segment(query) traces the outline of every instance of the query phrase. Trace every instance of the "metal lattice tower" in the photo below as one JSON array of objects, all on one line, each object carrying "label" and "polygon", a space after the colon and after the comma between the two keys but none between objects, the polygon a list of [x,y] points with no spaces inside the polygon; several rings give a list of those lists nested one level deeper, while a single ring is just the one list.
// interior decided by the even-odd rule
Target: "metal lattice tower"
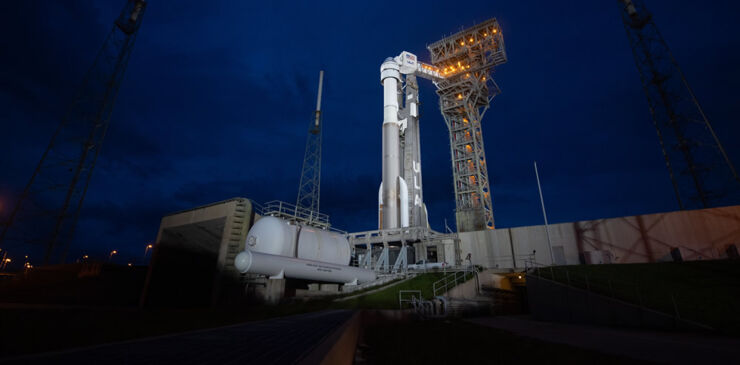
[{"label": "metal lattice tower", "polygon": [[740,180],[732,164],[679,67],[643,2],[639,0],[620,0],[621,15],[648,102],[653,123],[657,133],[665,161],[680,209],[707,208],[717,204],[737,193]]},{"label": "metal lattice tower", "polygon": [[322,145],[322,120],[321,103],[324,71],[322,70],[319,75],[319,83],[316,109],[309,128],[301,174],[296,205],[299,208],[303,208],[309,211],[310,216],[308,220],[309,224],[318,220],[319,213],[320,193],[320,185]]},{"label": "metal lattice tower", "polygon": [[489,107],[491,101],[500,91],[490,74],[494,66],[502,64],[507,60],[502,33],[496,19],[491,19],[473,27],[466,29],[432,44],[427,47],[431,55],[431,62],[445,78],[435,83],[440,100],[440,108],[449,131],[456,206],[456,214],[457,228],[459,232],[494,229],[494,222],[492,200],[481,126],[481,119]]},{"label": "metal lattice tower", "polygon": [[56,130],[0,235],[0,246],[5,247],[11,245],[46,244],[44,263],[48,264],[59,248],[63,247],[60,259],[62,263],[74,235],[75,228],[96,161],[106,133],[114,103],[146,8],[146,2],[142,0],[128,0],[107,37],[92,66],[87,72],[81,87],[68,112]]}]

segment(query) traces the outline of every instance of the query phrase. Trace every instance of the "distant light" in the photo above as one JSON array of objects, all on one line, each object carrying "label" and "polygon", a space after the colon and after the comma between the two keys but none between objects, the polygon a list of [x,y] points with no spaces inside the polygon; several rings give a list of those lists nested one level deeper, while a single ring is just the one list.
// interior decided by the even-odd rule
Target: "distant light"
[{"label": "distant light", "polygon": [[493,32],[494,34],[497,33],[497,29],[493,29]]},{"label": "distant light", "polygon": [[522,276],[520,275],[518,275],[518,279],[522,279]]},{"label": "distant light", "polygon": [[132,263],[130,263],[126,264],[130,267],[132,266]]}]

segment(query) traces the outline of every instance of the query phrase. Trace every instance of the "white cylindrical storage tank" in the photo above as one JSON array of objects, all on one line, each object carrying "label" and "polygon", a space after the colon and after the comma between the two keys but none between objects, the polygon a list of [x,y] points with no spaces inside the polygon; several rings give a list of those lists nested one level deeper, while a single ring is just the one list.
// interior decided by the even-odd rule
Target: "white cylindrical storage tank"
[{"label": "white cylindrical storage tank", "polygon": [[294,224],[279,218],[267,216],[258,220],[249,231],[246,240],[245,248],[254,252],[312,260],[341,265],[348,265],[351,257],[350,245],[345,236],[341,234],[312,227]]},{"label": "white cylindrical storage tank", "polygon": [[317,261],[267,254],[247,250],[238,254],[235,260],[235,267],[242,273],[251,273],[270,276],[284,276],[290,278],[296,278],[329,282],[344,283],[363,283],[372,281],[376,279],[376,275],[374,271],[360,268]]},{"label": "white cylindrical storage tank", "polygon": [[298,258],[339,264],[342,265],[349,265],[351,258],[351,254],[349,242],[344,235],[307,226],[302,226],[300,232],[300,237],[298,243]]}]

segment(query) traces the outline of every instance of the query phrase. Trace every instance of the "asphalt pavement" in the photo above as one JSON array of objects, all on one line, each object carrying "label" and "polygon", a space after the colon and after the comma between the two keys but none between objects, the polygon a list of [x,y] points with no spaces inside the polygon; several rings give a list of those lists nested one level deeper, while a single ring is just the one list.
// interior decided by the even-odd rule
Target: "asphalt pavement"
[{"label": "asphalt pavement", "polygon": [[740,339],[736,338],[719,336],[708,333],[676,332],[662,332],[646,330],[617,328],[536,321],[524,316],[500,316],[472,318],[468,322],[500,329],[517,335],[554,343],[559,343],[609,354],[618,355],[634,359],[659,363],[682,364],[727,364],[740,362]]},{"label": "asphalt pavement", "polygon": [[324,339],[353,315],[351,310],[335,310],[310,313],[234,325],[223,327],[101,345],[64,351],[26,356],[0,361],[1,364],[292,364],[300,362]]}]

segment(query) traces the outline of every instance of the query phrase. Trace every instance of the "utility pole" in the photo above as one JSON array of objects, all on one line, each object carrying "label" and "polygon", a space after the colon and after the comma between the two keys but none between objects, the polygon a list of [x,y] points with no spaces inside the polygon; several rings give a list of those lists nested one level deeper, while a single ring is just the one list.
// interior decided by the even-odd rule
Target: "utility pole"
[{"label": "utility pole", "polygon": [[548,222],[546,212],[540,181],[536,161],[534,161],[534,171],[535,169],[537,183],[539,194],[543,215],[548,245],[549,250],[551,258],[551,262],[553,265],[555,264],[553,251],[552,248],[551,239]]}]

